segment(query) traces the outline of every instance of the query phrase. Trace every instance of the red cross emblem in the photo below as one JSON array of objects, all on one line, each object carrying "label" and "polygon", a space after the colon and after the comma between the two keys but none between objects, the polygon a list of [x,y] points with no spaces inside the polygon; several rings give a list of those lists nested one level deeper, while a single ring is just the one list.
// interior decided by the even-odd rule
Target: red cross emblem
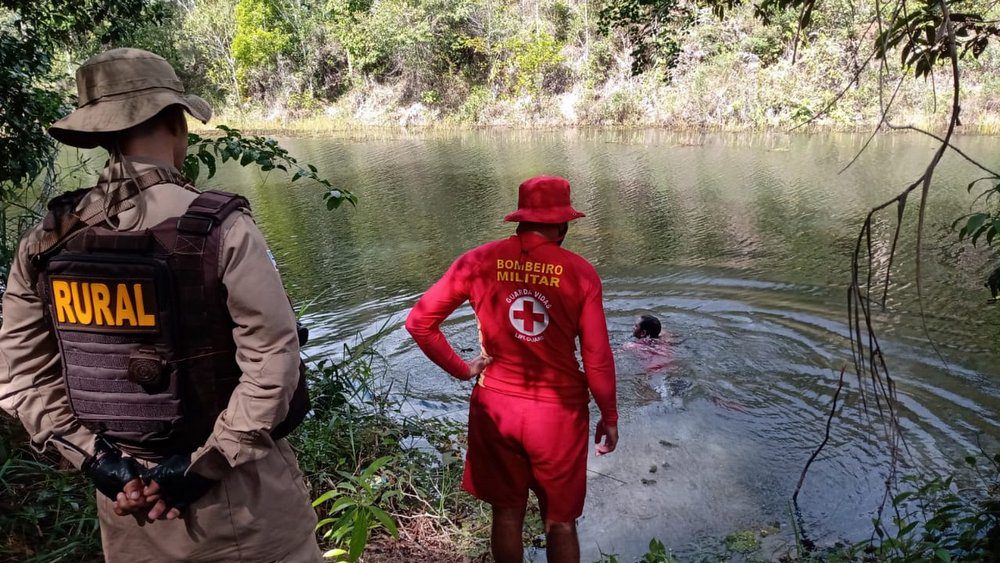
[{"label": "red cross emblem", "polygon": [[509,309],[509,318],[512,325],[518,332],[527,336],[537,336],[546,330],[549,323],[549,316],[543,304],[537,299],[531,296],[521,296],[512,303]]}]

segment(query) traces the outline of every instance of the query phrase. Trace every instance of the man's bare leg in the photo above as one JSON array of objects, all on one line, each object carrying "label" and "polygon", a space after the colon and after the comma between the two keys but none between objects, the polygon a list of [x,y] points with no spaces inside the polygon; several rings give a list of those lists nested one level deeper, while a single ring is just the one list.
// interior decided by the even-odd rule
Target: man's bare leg
[{"label": "man's bare leg", "polygon": [[523,563],[523,553],[522,532],[526,507],[514,508],[507,508],[493,507],[491,542],[491,551],[496,563]]},{"label": "man's bare leg", "polygon": [[577,530],[575,522],[560,522],[546,521],[546,536],[547,546],[546,550],[548,563],[580,563],[580,551]]}]

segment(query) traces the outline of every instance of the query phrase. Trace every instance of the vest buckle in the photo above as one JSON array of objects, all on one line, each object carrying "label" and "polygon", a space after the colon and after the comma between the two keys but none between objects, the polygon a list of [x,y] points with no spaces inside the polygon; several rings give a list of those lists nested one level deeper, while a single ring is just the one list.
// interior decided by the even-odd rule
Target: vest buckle
[{"label": "vest buckle", "polygon": [[210,233],[214,223],[212,218],[194,215],[186,214],[178,218],[177,223],[177,231],[182,233],[206,236]]}]

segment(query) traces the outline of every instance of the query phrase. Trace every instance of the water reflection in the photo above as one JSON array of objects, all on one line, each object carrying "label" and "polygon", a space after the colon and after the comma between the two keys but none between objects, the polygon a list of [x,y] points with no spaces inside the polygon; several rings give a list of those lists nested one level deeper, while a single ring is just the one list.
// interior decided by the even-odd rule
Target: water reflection
[{"label": "water reflection", "polygon": [[[634,357],[618,353],[623,420],[621,452],[592,462],[593,474],[582,534],[628,559],[656,536],[684,554],[719,534],[781,523],[771,542],[791,541],[786,506],[802,465],[819,438],[840,369],[851,357],[844,307],[850,256],[866,209],[887,200],[921,172],[934,146],[918,136],[882,136],[850,170],[837,174],[864,140],[859,136],[826,136],[670,134],[656,131],[556,132],[467,133],[414,137],[405,134],[285,141],[295,154],[362,198],[359,208],[327,213],[315,189],[229,167],[211,185],[248,193],[294,297],[300,303],[319,296],[308,319],[315,335],[311,353],[335,353],[339,342],[389,323],[390,333],[381,347],[390,360],[392,378],[408,382],[413,407],[431,414],[461,415],[469,385],[450,380],[421,355],[401,328],[408,306],[461,252],[511,232],[501,218],[515,207],[518,182],[538,173],[563,174],[573,183],[575,203],[589,216],[573,225],[566,245],[595,263],[604,280],[610,330],[617,349],[629,339],[636,314],[655,313],[678,340],[668,373],[649,375]],[[926,278],[928,322],[944,357],[929,349],[917,319],[912,281],[914,209],[909,210],[888,312],[880,317],[901,399],[902,420],[916,467],[944,469],[976,446],[977,435],[994,446],[1000,434],[997,343],[1000,332],[997,310],[984,307],[982,256],[955,243],[947,227],[972,201],[963,189],[973,171],[950,157],[937,176],[929,218]],[[828,449],[817,463],[802,493],[804,518],[815,540],[865,537],[884,479],[885,448],[867,432],[872,420],[861,408],[854,382]],[[466,306],[444,326],[456,347],[476,347],[474,319]],[[892,213],[877,222],[874,260],[886,264]],[[995,154],[995,139],[962,138],[959,144],[977,154]]]}]

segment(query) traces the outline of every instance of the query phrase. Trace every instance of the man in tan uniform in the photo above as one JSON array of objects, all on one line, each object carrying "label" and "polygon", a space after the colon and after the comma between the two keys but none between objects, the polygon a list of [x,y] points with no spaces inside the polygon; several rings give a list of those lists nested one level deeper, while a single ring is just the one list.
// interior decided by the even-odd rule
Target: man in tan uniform
[{"label": "man in tan uniform", "polygon": [[[86,361],[94,362],[93,373],[110,373],[111,360],[96,354],[69,352],[62,332],[74,308],[51,307],[51,297],[38,288],[61,283],[40,270],[38,256],[54,245],[53,225],[36,225],[21,241],[4,296],[0,334],[0,407],[24,424],[36,449],[54,446],[70,463],[91,473],[103,460],[118,468],[134,463],[106,445],[119,446],[146,468],[163,467],[141,481],[130,473],[111,488],[120,493],[96,495],[106,561],[321,561],[314,531],[316,516],[294,454],[285,439],[273,439],[270,432],[285,419],[299,380],[299,350],[294,317],[264,239],[245,207],[229,214],[219,225],[218,270],[224,311],[228,309],[232,353],[225,359],[235,366],[232,384],[206,428],[207,437],[186,451],[171,450],[171,457],[139,455],[145,443],[105,441],[101,425],[81,414],[88,408],[100,413],[106,407],[100,400],[84,401],[89,389],[72,382],[87,381]],[[115,49],[89,59],[77,70],[78,109],[49,129],[54,138],[70,146],[107,148],[112,156],[98,182],[66,215],[83,226],[98,226],[115,235],[141,232],[184,215],[200,195],[179,174],[188,141],[184,111],[206,123],[212,110],[201,98],[183,94],[183,87],[168,63],[154,54],[134,49]],[[138,283],[131,301],[119,291],[118,319],[124,330],[134,327],[148,305]],[[100,305],[114,306],[93,284],[86,300],[86,316],[101,324]],[[85,329],[73,333],[83,349],[95,340],[115,345],[115,336],[87,340]],[[148,369],[148,348],[124,358]],[[113,416],[133,412],[119,404],[109,411]],[[126,389],[139,388],[120,378],[111,382]],[[77,323],[85,321],[79,302],[74,304]],[[150,416],[156,409],[139,408],[133,415]],[[184,314],[183,296],[170,305]],[[55,290],[56,301],[71,294]],[[133,334],[125,331],[120,338],[123,343]],[[109,486],[95,477],[101,491]],[[113,325],[113,314],[102,322]]]}]

